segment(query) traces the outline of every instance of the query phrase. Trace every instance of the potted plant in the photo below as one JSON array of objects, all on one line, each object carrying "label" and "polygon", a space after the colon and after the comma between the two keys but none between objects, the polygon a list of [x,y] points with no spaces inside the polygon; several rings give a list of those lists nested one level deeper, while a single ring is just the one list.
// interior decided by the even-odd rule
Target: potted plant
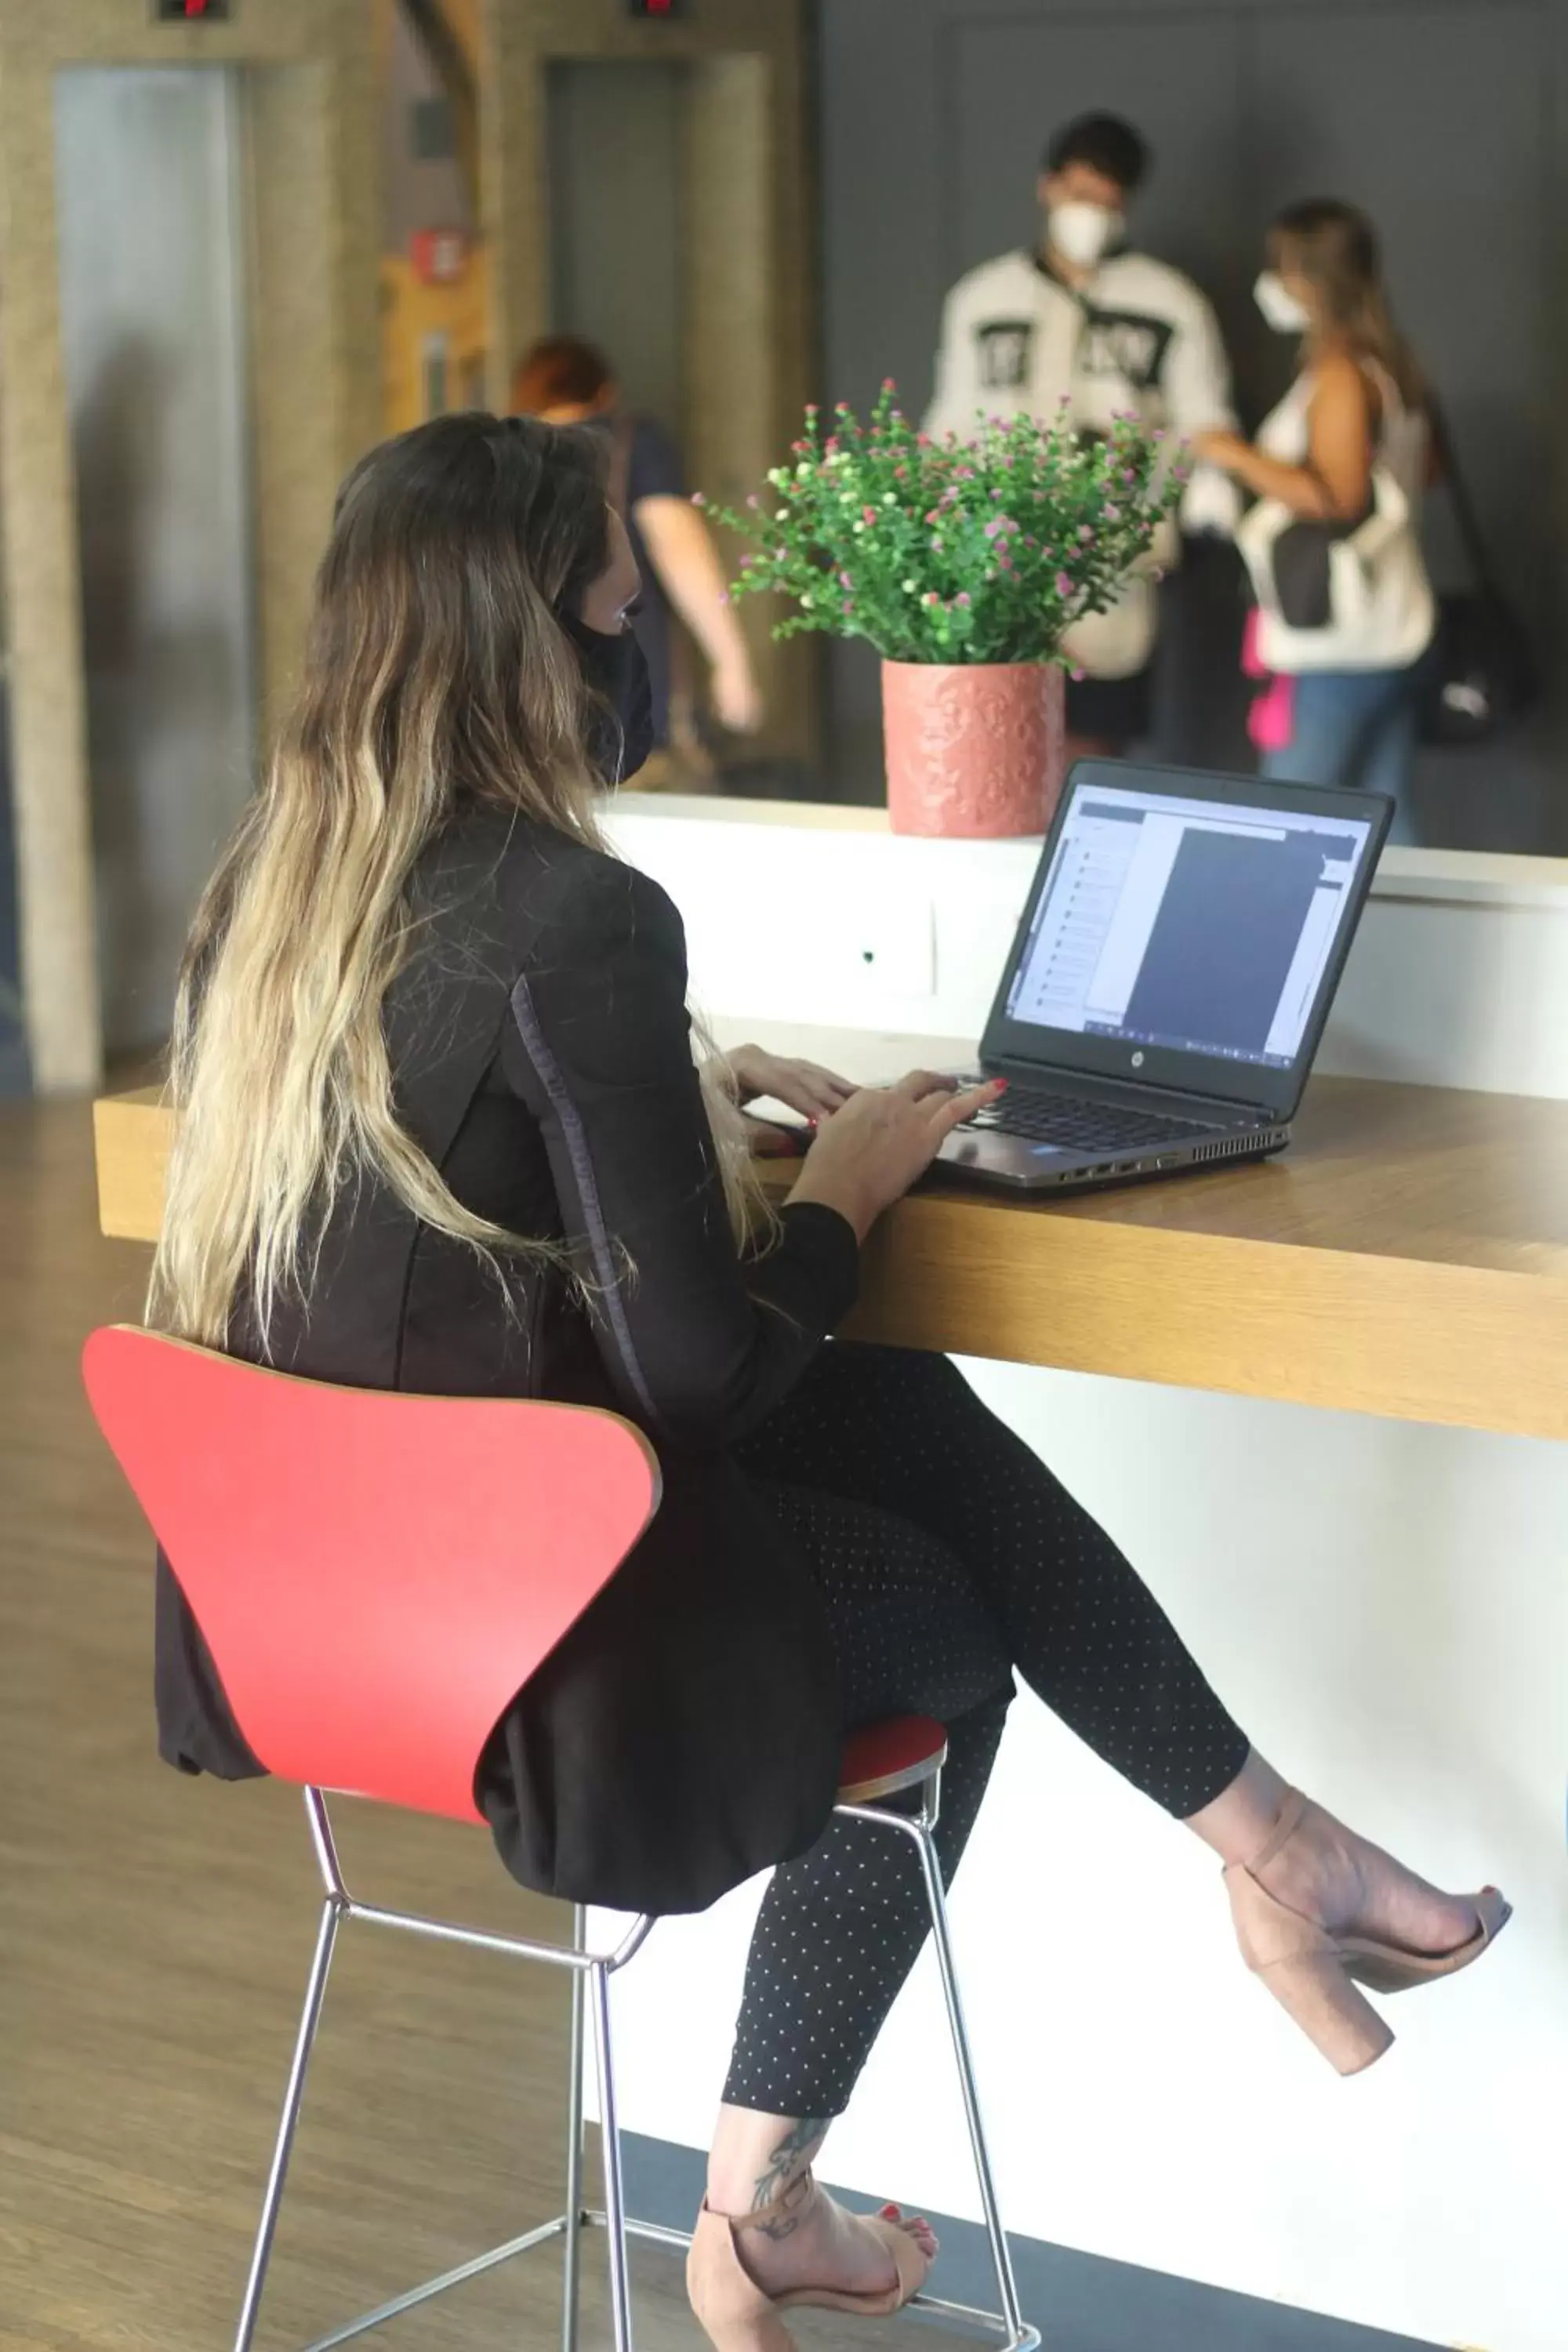
[{"label": "potted plant", "polygon": [[1086,441],[1064,415],[1047,425],[1026,415],[983,425],[972,440],[932,443],[902,415],[890,380],[865,423],[841,403],[826,439],[814,406],[787,462],[769,474],[770,495],[717,516],[747,541],[735,593],[778,593],[795,605],[775,634],[816,630],[868,639],[881,655],[889,806],[894,831],[982,836],[1039,833],[1053,811],[1062,783],[1064,637],[1074,624],[1108,609],[1136,566],[1148,563],[1158,527],[1177,500],[1185,475],[1134,416],[1118,419],[1106,437]]}]

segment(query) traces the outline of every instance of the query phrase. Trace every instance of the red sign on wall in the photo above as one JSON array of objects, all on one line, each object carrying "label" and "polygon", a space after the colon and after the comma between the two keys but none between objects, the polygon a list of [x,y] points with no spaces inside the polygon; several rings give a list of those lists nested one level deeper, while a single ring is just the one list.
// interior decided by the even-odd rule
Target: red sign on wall
[{"label": "red sign on wall", "polygon": [[434,285],[449,285],[462,279],[469,257],[469,241],[467,232],[459,228],[430,228],[414,232],[410,243],[410,262],[416,277],[422,282]]}]

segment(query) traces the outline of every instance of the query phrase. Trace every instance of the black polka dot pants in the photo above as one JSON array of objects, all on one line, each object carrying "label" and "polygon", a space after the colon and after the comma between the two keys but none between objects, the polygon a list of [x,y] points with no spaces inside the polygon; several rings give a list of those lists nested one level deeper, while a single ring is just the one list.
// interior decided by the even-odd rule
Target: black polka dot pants
[{"label": "black polka dot pants", "polygon": [[[1210,1689],[1159,1605],[1112,1542],[1019,1439],[993,1416],[944,1357],[835,1342],[740,1458],[812,1565],[834,1628],[847,1729],[902,1712],[928,1713],[948,1726],[950,1750],[936,1840],[945,1880],[952,1880],[984,1792],[1013,1690],[1013,1670],[1110,1765],[1179,1819],[1218,1797],[1240,1771],[1249,1744]],[[842,2112],[882,2022],[928,1932],[923,1893],[908,1842],[835,1820],[813,1852],[773,1874],[752,1946],[725,2101],[781,2116],[830,2118]]]}]

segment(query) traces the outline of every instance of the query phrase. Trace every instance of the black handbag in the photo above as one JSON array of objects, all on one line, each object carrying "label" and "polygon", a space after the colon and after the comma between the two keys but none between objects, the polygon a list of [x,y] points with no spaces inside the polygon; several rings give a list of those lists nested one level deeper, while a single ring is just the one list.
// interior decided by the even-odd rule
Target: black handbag
[{"label": "black handbag", "polygon": [[1540,695],[1539,671],[1525,626],[1497,582],[1489,553],[1442,413],[1433,403],[1428,409],[1430,426],[1472,579],[1469,588],[1440,596],[1430,681],[1424,695],[1420,717],[1421,740],[1435,747],[1468,748],[1493,741],[1529,712]]},{"label": "black handbag", "polygon": [[1351,537],[1363,526],[1372,509],[1372,503],[1354,520],[1300,520],[1286,526],[1274,540],[1271,553],[1275,593],[1281,619],[1294,631],[1326,629],[1333,623],[1331,551],[1335,542]]}]

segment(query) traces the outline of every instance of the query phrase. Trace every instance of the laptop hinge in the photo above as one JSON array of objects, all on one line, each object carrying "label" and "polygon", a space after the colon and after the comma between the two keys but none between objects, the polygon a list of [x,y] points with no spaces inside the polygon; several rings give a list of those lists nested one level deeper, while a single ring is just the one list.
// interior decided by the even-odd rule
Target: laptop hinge
[{"label": "laptop hinge", "polygon": [[1011,1076],[1044,1087],[1081,1094],[1093,1100],[1103,1091],[1123,1101],[1135,1097],[1152,1108],[1171,1106],[1192,1107],[1212,1115],[1251,1119],[1270,1125],[1288,1125],[1291,1115],[1258,1102],[1209,1096],[1198,1090],[1170,1087],[1138,1077],[1080,1071],[1059,1066],[1005,1056],[992,1056],[982,1064],[987,1075]]}]

